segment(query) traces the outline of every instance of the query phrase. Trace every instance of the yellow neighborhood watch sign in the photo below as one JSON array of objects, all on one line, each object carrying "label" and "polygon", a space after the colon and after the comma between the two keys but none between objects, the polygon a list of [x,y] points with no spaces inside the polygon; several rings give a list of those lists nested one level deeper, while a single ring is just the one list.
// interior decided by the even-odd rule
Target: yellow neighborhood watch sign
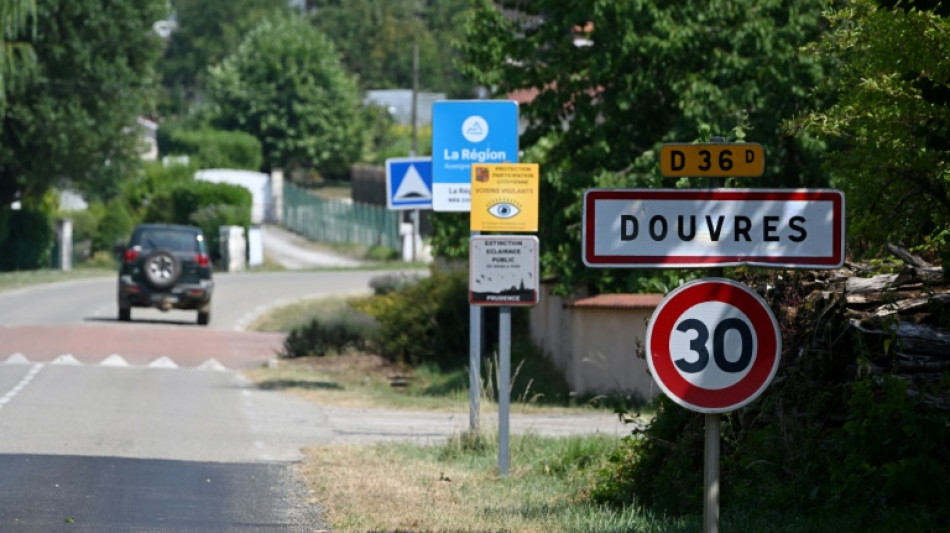
[{"label": "yellow neighborhood watch sign", "polygon": [[470,227],[471,231],[509,232],[536,232],[538,228],[539,166],[535,164],[472,164]]},{"label": "yellow neighborhood watch sign", "polygon": [[661,146],[660,157],[661,175],[668,177],[758,177],[764,173],[764,151],[759,143],[668,143]]}]

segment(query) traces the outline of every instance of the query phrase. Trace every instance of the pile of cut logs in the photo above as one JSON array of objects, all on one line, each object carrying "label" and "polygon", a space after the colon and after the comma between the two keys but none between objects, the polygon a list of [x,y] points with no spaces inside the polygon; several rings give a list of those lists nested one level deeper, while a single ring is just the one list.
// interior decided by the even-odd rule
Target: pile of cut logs
[{"label": "pile of cut logs", "polygon": [[[867,276],[868,266],[861,264],[850,264],[844,269],[836,271],[828,282],[828,289],[833,293],[844,296],[849,327],[855,329],[871,350],[867,357],[874,373],[887,372],[908,379],[912,384],[911,390],[925,393],[927,403],[950,409],[950,387],[939,387],[942,377],[950,368],[950,285],[942,268],[931,265],[901,247],[889,245],[888,250],[904,263],[898,273]],[[933,394],[934,390],[941,390],[943,394]]]}]

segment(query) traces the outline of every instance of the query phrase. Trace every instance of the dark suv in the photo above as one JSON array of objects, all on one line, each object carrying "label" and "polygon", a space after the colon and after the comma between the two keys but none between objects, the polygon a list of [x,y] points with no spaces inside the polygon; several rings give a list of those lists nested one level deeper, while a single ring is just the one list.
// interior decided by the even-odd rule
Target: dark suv
[{"label": "dark suv", "polygon": [[131,320],[131,307],[153,307],[165,311],[172,309],[198,310],[197,323],[206,326],[210,320],[212,294],[213,290],[212,267],[202,232],[199,228],[191,226],[159,224],[141,224],[136,227],[127,246],[121,246],[117,248],[122,263],[119,271],[118,284],[118,320],[123,321]]}]

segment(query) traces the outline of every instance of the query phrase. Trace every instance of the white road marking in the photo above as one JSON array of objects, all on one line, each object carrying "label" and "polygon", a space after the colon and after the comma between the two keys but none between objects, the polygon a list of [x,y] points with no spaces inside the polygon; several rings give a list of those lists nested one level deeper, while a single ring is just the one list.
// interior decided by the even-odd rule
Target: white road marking
[{"label": "white road marking", "polygon": [[[215,358],[210,358],[195,367],[180,367],[174,360],[167,356],[160,356],[146,365],[131,365],[121,354],[113,353],[99,362],[97,366],[104,367],[123,368],[142,367],[164,369],[175,369],[205,371],[230,371],[227,367]],[[1,365],[41,365],[45,364],[59,366],[84,366],[84,363],[71,354],[61,354],[51,361],[43,363],[33,363],[24,355],[18,352],[8,356],[6,360],[0,361]]]},{"label": "white road marking", "polygon": [[43,367],[43,364],[35,364],[21,380],[18,384],[0,398],[0,409],[1,409],[26,387],[35,377]]},{"label": "white road marking", "polygon": [[30,364],[29,360],[21,353],[14,353],[7,358],[5,362],[7,364]]},{"label": "white road marking", "polygon": [[72,354],[62,354],[54,359],[51,364],[56,365],[60,365],[79,366],[83,364],[75,358]]},{"label": "white road marking", "polygon": [[213,358],[207,360],[200,365],[195,368],[201,370],[222,371],[227,370],[225,366],[215,359]]},{"label": "white road marking", "polygon": [[178,365],[171,359],[167,356],[161,356],[153,361],[147,365],[150,368],[178,368]]},{"label": "white road marking", "polygon": [[129,365],[127,361],[123,357],[118,354],[112,354],[99,363],[100,366],[113,367],[128,367]]}]

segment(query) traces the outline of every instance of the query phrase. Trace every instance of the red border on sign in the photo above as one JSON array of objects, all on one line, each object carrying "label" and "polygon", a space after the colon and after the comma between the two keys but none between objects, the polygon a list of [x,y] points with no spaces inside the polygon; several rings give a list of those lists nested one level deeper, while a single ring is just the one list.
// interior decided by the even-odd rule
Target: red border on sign
[{"label": "red border on sign", "polygon": [[[648,355],[655,378],[668,395],[683,406],[705,412],[724,412],[738,408],[756,398],[770,382],[777,368],[780,348],[778,327],[770,311],[758,297],[740,285],[720,280],[701,280],[683,286],[662,302],[655,312],[648,329]],[[691,307],[708,301],[716,301],[732,305],[744,313],[752,323],[757,342],[757,347],[752,368],[741,381],[729,387],[714,390],[701,388],[685,380],[675,367],[669,347],[671,335],[678,319]]]},{"label": "red border on sign", "polygon": [[[726,189],[697,191],[693,190],[626,190],[588,190],[584,197],[584,232],[583,259],[588,266],[668,267],[673,268],[691,266],[702,267],[746,264],[768,266],[834,268],[844,263],[844,196],[840,191],[828,190],[740,190]],[[668,256],[597,255],[594,248],[596,230],[596,200],[668,200],[807,201],[832,202],[834,226],[832,240],[833,255],[827,257],[821,256],[688,255]]]}]

